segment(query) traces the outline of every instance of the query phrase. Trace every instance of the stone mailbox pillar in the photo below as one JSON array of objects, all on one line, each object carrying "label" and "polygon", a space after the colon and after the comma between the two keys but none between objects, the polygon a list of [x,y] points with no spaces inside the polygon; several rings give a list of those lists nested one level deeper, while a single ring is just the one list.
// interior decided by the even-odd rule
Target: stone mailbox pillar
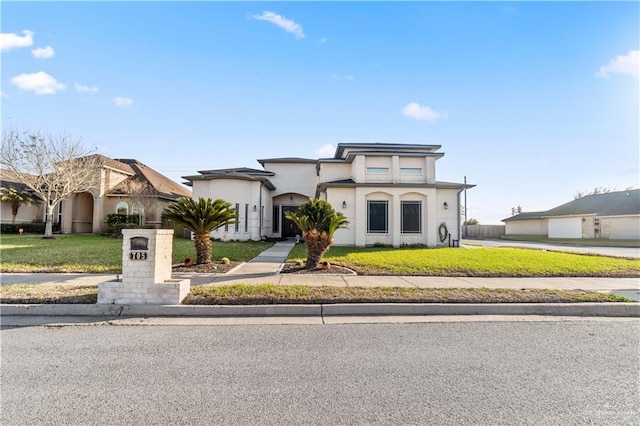
[{"label": "stone mailbox pillar", "polygon": [[98,304],[178,304],[188,295],[190,288],[190,280],[171,280],[171,271],[173,235],[173,230],[161,229],[123,229],[122,279],[98,283]]}]

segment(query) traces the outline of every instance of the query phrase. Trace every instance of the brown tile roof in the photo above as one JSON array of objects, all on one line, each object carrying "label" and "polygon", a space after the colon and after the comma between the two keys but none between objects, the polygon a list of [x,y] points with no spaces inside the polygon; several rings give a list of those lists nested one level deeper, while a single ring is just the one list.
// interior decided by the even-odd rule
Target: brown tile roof
[{"label": "brown tile roof", "polygon": [[[191,191],[187,189],[151,168],[140,162],[134,159],[115,159],[114,161],[124,165],[131,169],[135,175],[127,179],[140,179],[149,183],[153,189],[157,192],[160,197],[172,200],[175,200],[181,197],[191,197]],[[110,190],[108,194],[123,194],[122,188],[126,184],[123,182]]]},{"label": "brown tile roof", "polygon": [[32,191],[28,186],[20,182],[13,171],[6,169],[0,169],[0,186],[6,188],[11,188],[15,189],[19,191]]}]

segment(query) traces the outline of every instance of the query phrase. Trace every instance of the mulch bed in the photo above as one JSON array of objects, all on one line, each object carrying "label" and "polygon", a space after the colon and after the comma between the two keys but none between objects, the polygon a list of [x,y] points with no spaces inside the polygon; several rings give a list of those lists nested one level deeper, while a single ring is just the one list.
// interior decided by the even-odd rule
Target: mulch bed
[{"label": "mulch bed", "polygon": [[182,264],[174,265],[172,268],[172,272],[202,273],[226,273],[243,262],[233,261],[227,264],[223,264],[223,263],[219,261],[215,261],[208,264],[196,264],[188,266]]},{"label": "mulch bed", "polygon": [[329,274],[336,275],[355,275],[355,272],[352,270],[343,266],[339,265],[332,264],[329,269],[319,268],[307,269],[303,266],[296,265],[295,263],[285,263],[281,271],[282,274],[302,274],[325,275]]}]

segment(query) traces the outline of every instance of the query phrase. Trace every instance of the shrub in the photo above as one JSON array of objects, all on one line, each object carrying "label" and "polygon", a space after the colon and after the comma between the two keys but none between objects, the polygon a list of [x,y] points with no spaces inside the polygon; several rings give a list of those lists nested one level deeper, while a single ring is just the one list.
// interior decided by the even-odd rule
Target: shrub
[{"label": "shrub", "polygon": [[19,229],[22,228],[24,233],[33,234],[44,234],[45,230],[45,222],[35,222],[33,223],[15,223],[17,224],[4,223],[0,224],[0,233],[5,234],[19,234]]},{"label": "shrub", "polygon": [[138,228],[140,223],[140,215],[133,215],[119,214],[110,214],[107,216],[106,227],[104,233],[105,235],[109,235],[117,238],[121,237],[122,233],[122,229],[129,229]]}]

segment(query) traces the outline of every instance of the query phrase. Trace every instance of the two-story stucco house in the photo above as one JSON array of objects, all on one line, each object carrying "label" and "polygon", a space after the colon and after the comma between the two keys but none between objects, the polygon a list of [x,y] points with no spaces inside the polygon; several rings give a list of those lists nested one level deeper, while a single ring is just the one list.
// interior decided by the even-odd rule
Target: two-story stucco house
[{"label": "two-story stucco house", "polygon": [[436,181],[435,161],[443,156],[439,145],[399,144],[374,143],[370,144],[343,143],[338,145],[333,158],[312,159],[298,158],[274,158],[257,160],[264,169],[241,168],[198,171],[198,175],[184,177],[192,187],[194,199],[202,198],[221,199],[230,202],[239,214],[239,223],[218,229],[211,236],[225,240],[257,240],[263,237],[282,238],[293,237],[300,232],[284,215],[285,211],[292,210],[314,197],[329,201],[334,208],[345,215],[349,222],[348,229],[339,229],[335,234],[334,244],[364,246],[379,243],[396,247],[411,244],[423,244],[431,247],[448,244],[460,238],[460,193],[474,185]]}]

